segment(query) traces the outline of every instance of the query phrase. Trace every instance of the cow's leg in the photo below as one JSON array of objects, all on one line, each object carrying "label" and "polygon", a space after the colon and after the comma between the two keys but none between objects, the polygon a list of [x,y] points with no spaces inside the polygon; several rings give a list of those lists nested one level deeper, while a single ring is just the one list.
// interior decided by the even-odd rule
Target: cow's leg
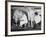
[{"label": "cow's leg", "polygon": [[32,20],[31,23],[31,28],[34,28],[34,25]]}]

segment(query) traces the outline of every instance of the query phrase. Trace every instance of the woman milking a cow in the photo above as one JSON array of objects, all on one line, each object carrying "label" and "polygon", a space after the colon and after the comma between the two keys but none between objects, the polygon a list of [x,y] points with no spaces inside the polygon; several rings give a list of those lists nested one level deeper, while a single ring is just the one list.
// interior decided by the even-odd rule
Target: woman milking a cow
[{"label": "woman milking a cow", "polygon": [[13,16],[14,22],[12,26],[12,28],[13,30],[18,28],[19,29],[24,28],[25,29],[30,28],[34,28],[34,24],[36,24],[35,19],[34,20],[35,16],[34,11],[32,9],[28,8],[27,7],[27,11],[22,10],[18,9],[14,10]]},{"label": "woman milking a cow", "polygon": [[[25,28],[32,27],[33,29],[33,25],[31,25],[32,22],[30,21],[34,18],[31,18],[34,16],[30,16],[32,15],[28,12],[30,11],[25,11],[17,9],[18,10],[14,10],[13,17],[14,21],[14,25],[12,25],[12,29],[16,28],[14,27],[19,28]],[[32,11],[32,13],[33,13],[33,12]]]}]

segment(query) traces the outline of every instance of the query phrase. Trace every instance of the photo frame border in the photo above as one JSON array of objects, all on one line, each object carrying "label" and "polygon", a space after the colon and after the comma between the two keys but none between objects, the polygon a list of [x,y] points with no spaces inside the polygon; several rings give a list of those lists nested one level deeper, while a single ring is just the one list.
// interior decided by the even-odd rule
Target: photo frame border
[{"label": "photo frame border", "polygon": [[[43,2],[33,2],[21,1],[5,1],[5,36],[19,36],[30,35],[38,35],[45,34],[45,3]],[[8,23],[7,17],[8,19],[8,15],[7,12],[8,14],[7,7],[7,3],[9,2],[15,2],[26,3],[32,3],[39,4],[43,4],[44,8],[44,20],[43,18],[44,22],[44,32],[42,33],[30,34],[25,34],[13,35],[8,35],[8,28],[7,30],[8,26],[7,28],[8,24],[7,21]]]}]

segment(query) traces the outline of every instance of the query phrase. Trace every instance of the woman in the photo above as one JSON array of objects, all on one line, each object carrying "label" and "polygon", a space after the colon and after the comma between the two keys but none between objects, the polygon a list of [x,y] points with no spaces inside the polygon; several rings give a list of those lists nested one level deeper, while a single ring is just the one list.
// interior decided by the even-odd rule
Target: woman
[{"label": "woman", "polygon": [[[22,27],[23,23],[26,27],[26,23],[29,21],[27,21],[27,17],[25,12],[21,10],[18,10],[14,11],[14,13],[13,18],[17,24],[18,20],[20,21],[20,22],[19,26]],[[16,26],[17,26],[17,25],[16,24]]]}]

